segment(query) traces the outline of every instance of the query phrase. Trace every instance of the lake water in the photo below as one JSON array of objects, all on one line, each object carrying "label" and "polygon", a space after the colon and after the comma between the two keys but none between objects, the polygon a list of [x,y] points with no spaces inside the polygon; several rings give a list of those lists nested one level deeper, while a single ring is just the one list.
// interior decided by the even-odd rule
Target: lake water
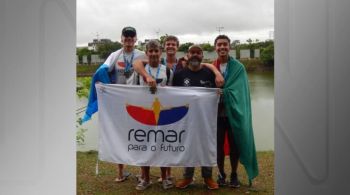
[{"label": "lake water", "polygon": [[[263,151],[274,150],[274,78],[273,73],[269,72],[265,72],[263,73],[248,73],[251,95],[252,110],[253,124],[254,134],[256,149],[259,151]],[[90,121],[86,122],[82,127],[88,129],[85,135],[85,140],[84,145],[78,145],[76,150],[80,151],[97,150],[98,146],[98,125],[97,121],[98,117],[96,113]],[[87,101],[86,99],[77,99],[77,108],[85,106]]]}]

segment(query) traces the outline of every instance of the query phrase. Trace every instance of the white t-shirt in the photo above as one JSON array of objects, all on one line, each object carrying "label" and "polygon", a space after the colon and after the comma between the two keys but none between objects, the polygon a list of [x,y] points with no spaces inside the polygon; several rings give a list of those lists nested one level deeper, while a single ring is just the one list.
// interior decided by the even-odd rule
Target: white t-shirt
[{"label": "white t-shirt", "polygon": [[104,64],[108,65],[112,69],[114,65],[116,72],[116,83],[119,84],[132,84],[132,80],[131,75],[133,74],[134,70],[132,66],[132,63],[136,60],[143,60],[147,59],[147,58],[144,52],[137,49],[135,49],[131,52],[130,53],[126,53],[123,49],[118,50],[118,51],[111,53],[104,63]]},{"label": "white t-shirt", "polygon": [[[220,70],[221,74],[225,77],[225,72],[227,68],[227,63],[222,63],[224,64],[220,64]],[[220,112],[219,111],[219,116],[222,117],[226,117],[225,109],[224,106]],[[220,103],[224,102],[223,101],[223,95],[221,95],[220,99]]]},{"label": "white t-shirt", "polygon": [[220,64],[220,71],[222,74],[223,76],[225,72],[227,67],[227,63],[222,63],[224,64]]},{"label": "white t-shirt", "polygon": [[[161,64],[158,65],[158,67],[151,67],[148,63],[145,67],[145,71],[156,80],[157,84],[157,86],[167,86],[165,85],[171,86],[172,84],[173,77],[173,73],[171,69],[169,69],[170,71],[169,78],[169,82],[166,73],[166,66]],[[147,85],[147,83],[145,82],[143,77],[135,72],[134,73],[134,81],[133,83],[137,84],[137,79],[139,80],[140,85]],[[138,76],[140,78],[137,78]]]}]

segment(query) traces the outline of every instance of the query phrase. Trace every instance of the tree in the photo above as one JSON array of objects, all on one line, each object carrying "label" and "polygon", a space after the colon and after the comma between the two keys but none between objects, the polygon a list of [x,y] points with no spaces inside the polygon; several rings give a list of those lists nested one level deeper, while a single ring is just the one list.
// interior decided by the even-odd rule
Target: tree
[{"label": "tree", "polygon": [[195,43],[188,42],[187,43],[181,44],[178,49],[178,51],[185,52],[187,52],[189,47]]},{"label": "tree", "polygon": [[81,62],[83,57],[83,56],[87,56],[88,62],[92,59],[91,58],[92,51],[90,50],[86,47],[82,48],[77,48],[76,51],[76,56],[77,54],[80,62]]},{"label": "tree", "polygon": [[253,42],[253,41],[250,37],[247,41],[248,43],[248,47],[250,51],[250,57],[253,57],[254,56],[254,52],[253,49],[255,45],[256,44],[252,44]]},{"label": "tree", "polygon": [[253,42],[251,38],[250,38],[247,40],[246,41],[250,46],[252,42]]},{"label": "tree", "polygon": [[262,50],[260,57],[261,59],[264,63],[264,64],[269,65],[274,65],[274,45],[273,43],[271,44],[267,47]]},{"label": "tree", "polygon": [[97,48],[97,52],[102,59],[106,59],[111,53],[121,48],[122,48],[122,44],[117,41],[115,42],[109,43],[99,44]]},{"label": "tree", "polygon": [[92,52],[86,47],[83,48],[77,48],[77,52],[76,50],[78,56],[80,57],[81,56],[87,55],[85,56],[91,55]]},{"label": "tree", "polygon": [[215,47],[214,49],[214,46],[210,45],[210,43],[204,43],[200,45],[202,47],[203,51],[207,51],[210,52],[214,51]]},{"label": "tree", "polygon": [[160,37],[160,43],[163,47],[164,43],[165,38],[169,35],[167,34],[166,34]]},{"label": "tree", "polygon": [[240,40],[234,40],[233,42],[232,40],[231,46],[232,48],[236,48],[240,43]]}]

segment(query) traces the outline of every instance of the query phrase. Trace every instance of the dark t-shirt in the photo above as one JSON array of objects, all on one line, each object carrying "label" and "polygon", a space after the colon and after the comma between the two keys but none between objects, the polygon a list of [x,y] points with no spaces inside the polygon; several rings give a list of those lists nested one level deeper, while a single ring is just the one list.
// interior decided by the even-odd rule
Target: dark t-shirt
[{"label": "dark t-shirt", "polygon": [[[183,60],[184,62],[184,57],[177,59],[176,65],[175,63],[172,68],[173,73],[177,72],[183,69],[184,67],[182,63]],[[165,58],[161,58],[161,64],[166,65],[167,65],[166,60]]]},{"label": "dark t-shirt", "polygon": [[211,70],[203,66],[199,71],[192,71],[188,68],[185,68],[176,72],[175,72],[173,80],[173,86],[198,87],[208,87],[212,88],[216,87],[215,82],[215,75],[213,74]]}]

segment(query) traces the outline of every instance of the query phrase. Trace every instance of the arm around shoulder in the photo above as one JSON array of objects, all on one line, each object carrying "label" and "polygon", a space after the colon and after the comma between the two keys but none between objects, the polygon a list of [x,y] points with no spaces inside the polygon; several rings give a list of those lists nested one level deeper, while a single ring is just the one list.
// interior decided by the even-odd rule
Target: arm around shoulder
[{"label": "arm around shoulder", "polygon": [[225,81],[222,75],[218,69],[212,64],[206,63],[202,63],[202,64],[213,72],[215,76],[215,82],[217,87],[222,87],[224,85]]}]

